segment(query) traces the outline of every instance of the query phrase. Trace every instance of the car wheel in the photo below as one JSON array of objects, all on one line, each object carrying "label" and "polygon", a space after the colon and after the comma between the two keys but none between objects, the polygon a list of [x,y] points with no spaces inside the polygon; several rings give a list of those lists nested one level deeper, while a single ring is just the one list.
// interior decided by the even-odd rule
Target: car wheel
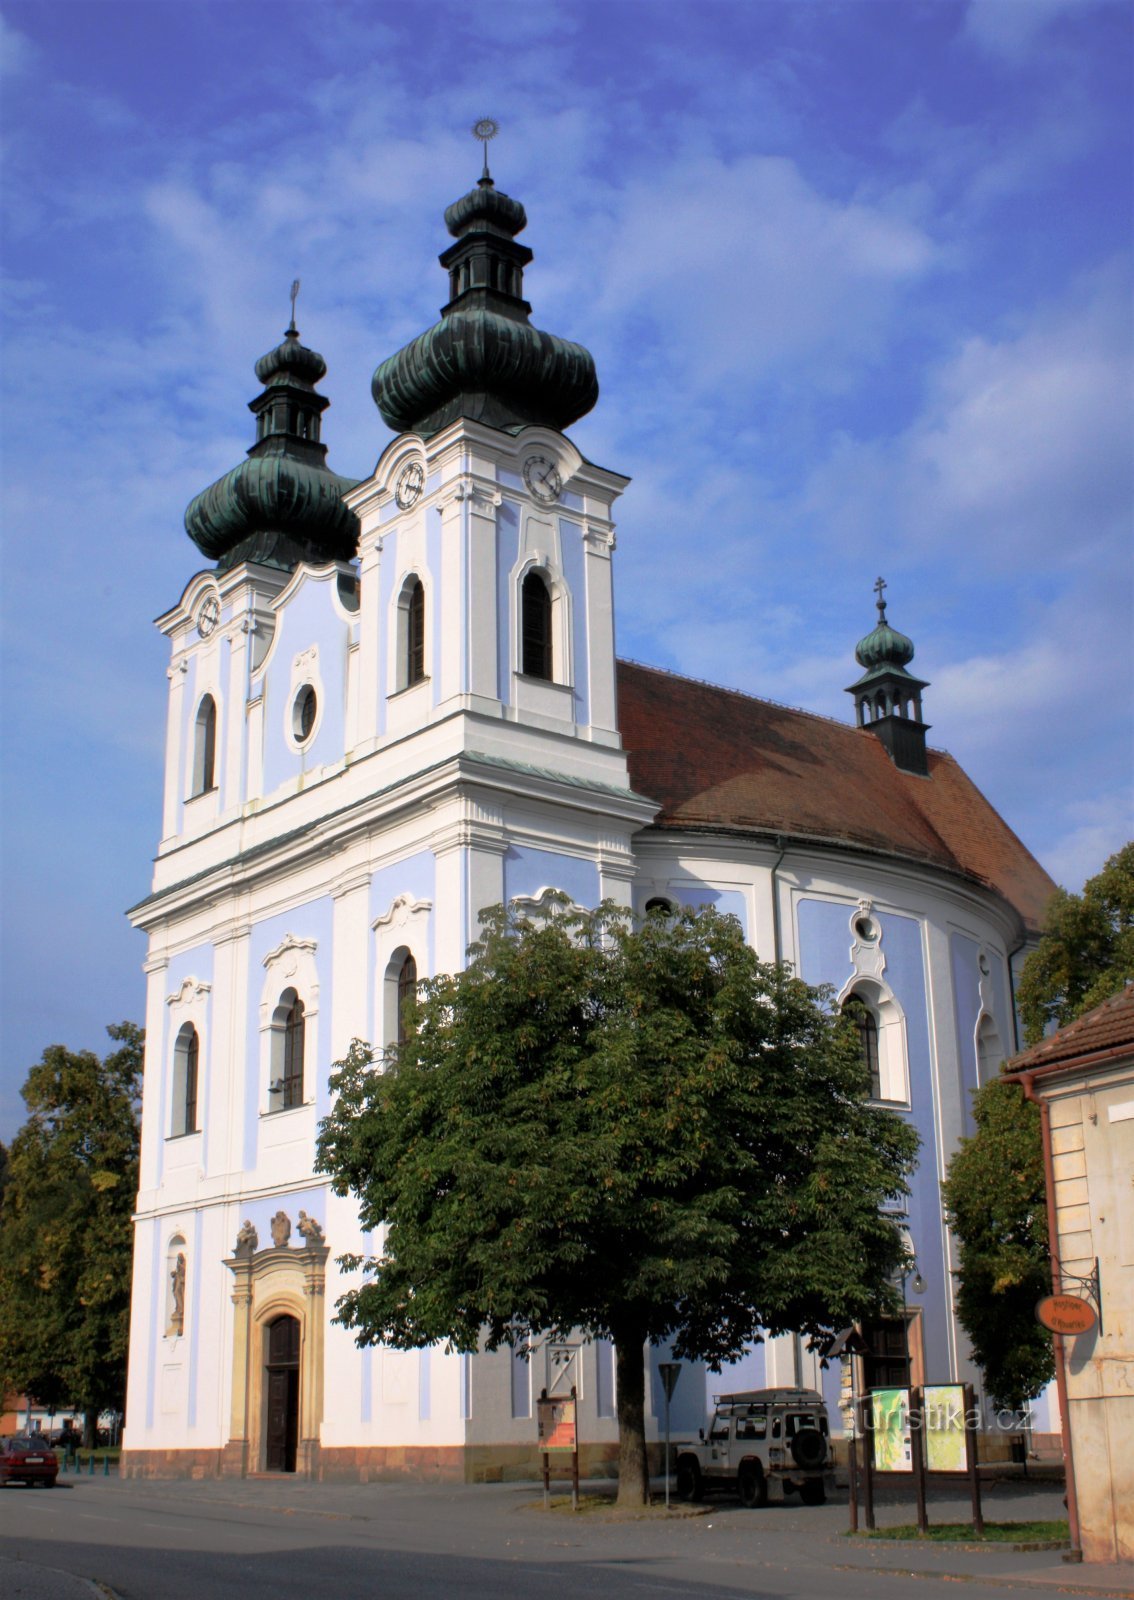
[{"label": "car wheel", "polygon": [[768,1504],[768,1490],[766,1478],[758,1464],[745,1464],[740,1469],[737,1482],[739,1496],[742,1504],[747,1508],[761,1508]]},{"label": "car wheel", "polygon": [[792,1439],[790,1447],[793,1460],[797,1466],[806,1470],[818,1468],[824,1464],[827,1454],[827,1443],[817,1428],[806,1427],[797,1432]]},{"label": "car wheel", "polygon": [[690,1457],[678,1460],[676,1472],[676,1491],[679,1499],[688,1502],[699,1502],[703,1499],[704,1489],[698,1462]]},{"label": "car wheel", "polygon": [[824,1503],[826,1498],[824,1482],[820,1479],[805,1480],[799,1487],[800,1497],[803,1503],[809,1505],[820,1505]]}]

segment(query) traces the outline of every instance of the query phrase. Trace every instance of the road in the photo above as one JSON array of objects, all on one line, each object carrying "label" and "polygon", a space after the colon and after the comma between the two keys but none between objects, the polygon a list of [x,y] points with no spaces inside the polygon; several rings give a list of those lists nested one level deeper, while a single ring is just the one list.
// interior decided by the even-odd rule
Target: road
[{"label": "road", "polygon": [[[543,1512],[533,1484],[446,1488],[406,1484],[322,1485],[281,1478],[218,1482],[140,1483],[97,1477],[62,1478],[54,1491],[10,1487],[0,1493],[0,1585],[15,1593],[13,1562],[53,1568],[98,1581],[124,1600],[298,1600],[324,1594],[340,1600],[418,1600],[457,1595],[475,1600],[596,1600],[678,1596],[711,1600],[864,1600],[957,1597],[956,1577],[965,1577],[964,1600],[1003,1600],[1007,1589],[1035,1593],[1032,1583],[1077,1592],[1084,1570],[1059,1565],[1059,1556],[986,1549],[981,1552],[847,1541],[845,1502],[818,1508],[785,1506],[750,1512],[723,1501],[701,1515],[621,1521]],[[1062,1514],[1059,1490],[1010,1485],[991,1492],[986,1513],[991,1520]],[[910,1507],[881,1507],[879,1522],[910,1520]],[[934,1514],[943,1518],[956,1508],[938,1504]]]}]

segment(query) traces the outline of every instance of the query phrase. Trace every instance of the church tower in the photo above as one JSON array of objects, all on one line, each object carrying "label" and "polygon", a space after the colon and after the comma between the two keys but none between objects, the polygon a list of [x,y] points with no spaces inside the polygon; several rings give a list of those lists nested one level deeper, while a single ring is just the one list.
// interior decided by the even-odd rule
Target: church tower
[{"label": "church tower", "polygon": [[[329,1068],[360,1037],[380,1048],[397,1039],[401,1000],[417,980],[462,966],[485,907],[510,899],[535,908],[554,890],[587,907],[607,897],[629,906],[635,869],[632,840],[657,809],[633,791],[617,728],[612,579],[613,506],[629,480],[586,461],[562,431],[594,405],[599,389],[589,352],[532,326],[524,290],[524,207],[497,189],[486,167],[478,183],[444,214],[453,242],[441,257],[449,292],[438,323],[378,367],[371,387],[382,417],[397,432],[365,481],[332,472],[322,440],[324,358],[301,343],[294,316],[281,343],[257,362],[256,436],[246,459],[190,502],[185,528],[209,563],[158,625],[171,642],[164,820],[151,893],[130,915],[149,936],[146,1067],[126,1470],[150,1471],[169,1454],[210,1471],[333,1472],[419,1448],[459,1477],[468,1450],[507,1448],[548,1376],[505,1352],[469,1361],[439,1352],[360,1351],[332,1319],[342,1253],[367,1254],[353,1202],[335,1197],[313,1169],[318,1122],[329,1108]],[[595,1371],[580,1386],[596,1409],[611,1388]],[[610,1365],[610,1348],[580,1347],[567,1360]],[[591,1432],[613,1438],[613,1416],[594,1409]]]},{"label": "church tower", "polygon": [[854,655],[865,672],[846,692],[854,696],[857,727],[868,729],[879,739],[899,769],[925,777],[929,773],[925,738],[929,727],[923,722],[921,696],[928,683],[913,676],[906,670],[915,653],[913,641],[893,628],[886,619],[885,582],[880,576],[875,585],[879,617],[876,627],[859,641]]}]

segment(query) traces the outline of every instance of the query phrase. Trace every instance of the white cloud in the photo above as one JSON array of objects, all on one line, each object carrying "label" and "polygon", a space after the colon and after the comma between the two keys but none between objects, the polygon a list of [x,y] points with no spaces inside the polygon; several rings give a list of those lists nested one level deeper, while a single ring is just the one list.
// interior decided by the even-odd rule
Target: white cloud
[{"label": "white cloud", "polygon": [[18,30],[0,14],[0,76],[13,77],[25,74],[32,69],[39,56],[39,50],[26,35]]},{"label": "white cloud", "polygon": [[629,184],[602,268],[599,307],[604,317],[624,325],[628,319],[646,318],[662,359],[699,388],[738,376],[748,385],[822,351],[822,362],[807,367],[807,381],[836,386],[845,381],[847,361],[855,364],[878,345],[894,291],[922,277],[934,264],[934,246],[921,228],[873,203],[828,198],[808,183],[794,162],[781,157],[746,156],[731,163],[708,157],[675,163],[668,172]]},{"label": "white cloud", "polygon": [[1070,14],[1085,10],[1098,0],[971,0],[964,21],[963,35],[987,54],[1013,64],[1024,58],[1053,23]]}]

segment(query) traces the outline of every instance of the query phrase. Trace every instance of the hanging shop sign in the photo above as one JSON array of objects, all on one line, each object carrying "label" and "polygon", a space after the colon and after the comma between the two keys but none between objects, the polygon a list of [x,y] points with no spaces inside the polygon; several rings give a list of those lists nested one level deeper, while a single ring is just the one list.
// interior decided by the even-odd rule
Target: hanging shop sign
[{"label": "hanging shop sign", "polygon": [[1036,1304],[1035,1315],[1040,1324],[1053,1333],[1064,1335],[1077,1335],[1090,1331],[1097,1323],[1097,1315],[1093,1306],[1086,1300],[1077,1296],[1062,1294],[1053,1294],[1043,1298]]}]

